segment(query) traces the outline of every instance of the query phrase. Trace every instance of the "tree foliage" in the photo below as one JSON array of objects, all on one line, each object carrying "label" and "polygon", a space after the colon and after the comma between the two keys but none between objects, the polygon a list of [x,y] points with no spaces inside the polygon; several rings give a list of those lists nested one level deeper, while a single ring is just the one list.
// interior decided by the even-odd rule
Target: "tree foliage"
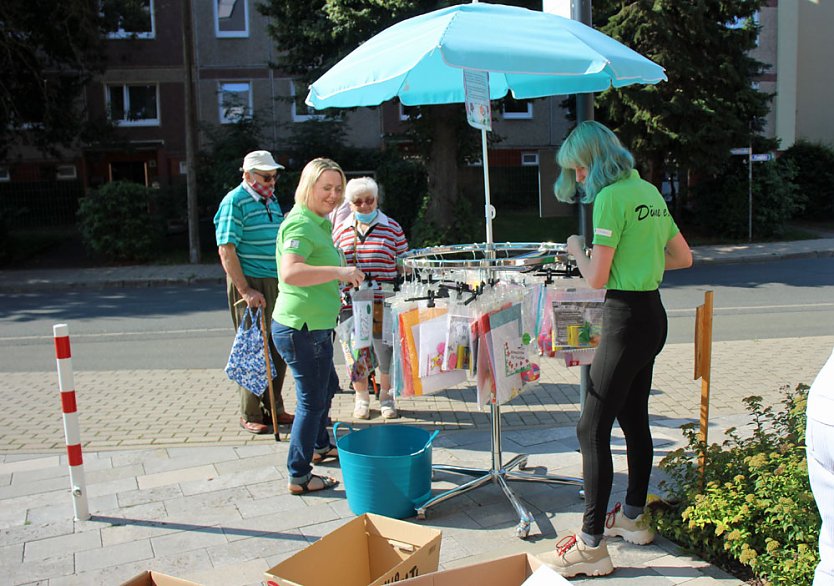
[{"label": "tree foliage", "polygon": [[797,175],[794,181],[798,187],[801,200],[805,205],[802,217],[809,220],[834,220],[834,146],[801,140],[795,143],[783,153],[780,162],[792,161],[797,169]]},{"label": "tree foliage", "polygon": [[604,32],[666,68],[668,81],[652,86],[632,86],[603,93],[597,101],[598,117],[609,124],[650,170],[655,181],[668,169],[680,169],[682,179],[689,173],[710,176],[722,168],[731,148],[748,144],[752,134],[761,130],[771,96],[756,90],[751,84],[764,70],[764,65],[751,57],[748,52],[755,48],[759,27],[753,16],[763,3],[759,0],[700,0],[696,2],[680,2],[676,0],[601,0],[594,3],[596,25]]},{"label": "tree foliage", "polygon": [[57,3],[50,0],[4,0],[0,5],[0,68],[3,72],[0,82],[0,154],[5,153],[10,143],[18,141],[31,144],[45,150],[56,144],[70,144],[81,132],[85,118],[80,98],[83,87],[103,67],[102,34],[106,20],[100,13],[98,0],[65,0]]},{"label": "tree foliage", "polygon": [[[360,44],[382,30],[404,19],[465,1],[446,2],[434,0],[314,0],[305,4],[290,0],[266,0],[257,7],[261,13],[271,20],[267,30],[275,41],[279,54],[276,65],[305,82],[313,81]],[[457,239],[461,234],[455,230],[452,222],[458,209],[457,166],[470,141],[478,136],[466,127],[464,109],[458,104],[421,107],[421,117],[413,121],[413,137],[427,167],[429,197],[420,221],[434,224],[432,230],[444,238]],[[503,2],[533,8],[541,4],[531,0]]]}]

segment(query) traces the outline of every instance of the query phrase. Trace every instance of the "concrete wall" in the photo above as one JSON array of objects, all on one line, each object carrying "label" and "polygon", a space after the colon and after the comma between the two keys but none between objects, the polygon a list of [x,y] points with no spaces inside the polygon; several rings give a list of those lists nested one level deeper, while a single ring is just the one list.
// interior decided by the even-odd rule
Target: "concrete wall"
[{"label": "concrete wall", "polygon": [[797,137],[813,141],[825,142],[834,145],[834,84],[832,80],[831,60],[834,55],[834,36],[831,31],[834,26],[834,3],[829,0],[795,0],[788,2],[782,2],[790,4],[798,1],[799,7],[798,22],[799,26],[797,60],[796,113],[796,123]]}]

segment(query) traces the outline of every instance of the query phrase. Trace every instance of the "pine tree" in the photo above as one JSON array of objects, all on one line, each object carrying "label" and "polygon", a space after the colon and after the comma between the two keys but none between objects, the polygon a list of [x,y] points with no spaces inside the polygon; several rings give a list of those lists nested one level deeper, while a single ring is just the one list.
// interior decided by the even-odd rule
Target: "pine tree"
[{"label": "pine tree", "polygon": [[668,81],[652,86],[635,86],[604,92],[597,99],[597,117],[610,125],[648,169],[653,182],[658,185],[665,174],[676,169],[683,188],[692,176],[708,176],[717,171],[728,156],[731,148],[749,144],[751,134],[761,130],[771,97],[753,88],[753,81],[764,72],[764,65],[749,56],[749,51],[755,47],[759,28],[754,17],[762,2],[758,0],[696,0],[689,2],[674,0],[639,0],[630,2],[611,0],[603,0],[594,4],[596,25],[602,31],[665,67]]}]

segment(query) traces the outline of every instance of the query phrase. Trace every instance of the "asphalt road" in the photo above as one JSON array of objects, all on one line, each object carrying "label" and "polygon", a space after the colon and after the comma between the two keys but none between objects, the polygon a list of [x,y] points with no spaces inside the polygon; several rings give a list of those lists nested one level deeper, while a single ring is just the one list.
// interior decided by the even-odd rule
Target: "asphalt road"
[{"label": "asphalt road", "polygon": [[[170,287],[89,291],[44,292],[0,295],[0,372],[55,372],[55,363],[52,336],[52,325],[67,322],[70,331],[74,368],[78,370],[118,370],[218,368],[225,364],[233,334],[223,289],[219,287]],[[713,290],[715,302],[714,339],[719,341],[830,335],[834,330],[834,258],[817,258],[743,264],[705,265],[688,270],[669,272],[661,292],[671,321],[669,343],[689,342],[693,339],[695,307],[703,302],[705,290]]]}]

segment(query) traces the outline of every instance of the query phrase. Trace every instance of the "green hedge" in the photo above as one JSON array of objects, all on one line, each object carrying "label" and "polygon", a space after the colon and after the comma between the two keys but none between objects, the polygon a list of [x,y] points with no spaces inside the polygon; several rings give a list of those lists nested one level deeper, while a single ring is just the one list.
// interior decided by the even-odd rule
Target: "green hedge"
[{"label": "green hedge", "polygon": [[[805,448],[805,412],[808,386],[800,385],[795,391],[786,393],[783,411],[775,412],[771,406],[764,406],[761,397],[749,397],[744,401],[753,418],[753,433],[745,438],[734,428],[727,430],[729,439],[722,444],[703,445],[698,439],[694,423],[683,427],[689,448],[673,451],[660,463],[670,480],[660,483],[668,495],[666,505],[653,508],[652,517],[659,532],[702,557],[727,569],[745,568],[766,584],[789,584],[795,586],[811,584],[818,559],[817,541],[819,537],[820,519],[809,484]],[[703,491],[698,468],[698,456],[703,450],[707,454]]]},{"label": "green hedge", "polygon": [[156,191],[136,183],[124,181],[119,181],[106,184],[81,199],[78,212],[79,228],[84,246],[88,253],[100,255],[111,261],[148,261],[159,253],[165,230],[164,221],[158,213],[156,203]]}]

